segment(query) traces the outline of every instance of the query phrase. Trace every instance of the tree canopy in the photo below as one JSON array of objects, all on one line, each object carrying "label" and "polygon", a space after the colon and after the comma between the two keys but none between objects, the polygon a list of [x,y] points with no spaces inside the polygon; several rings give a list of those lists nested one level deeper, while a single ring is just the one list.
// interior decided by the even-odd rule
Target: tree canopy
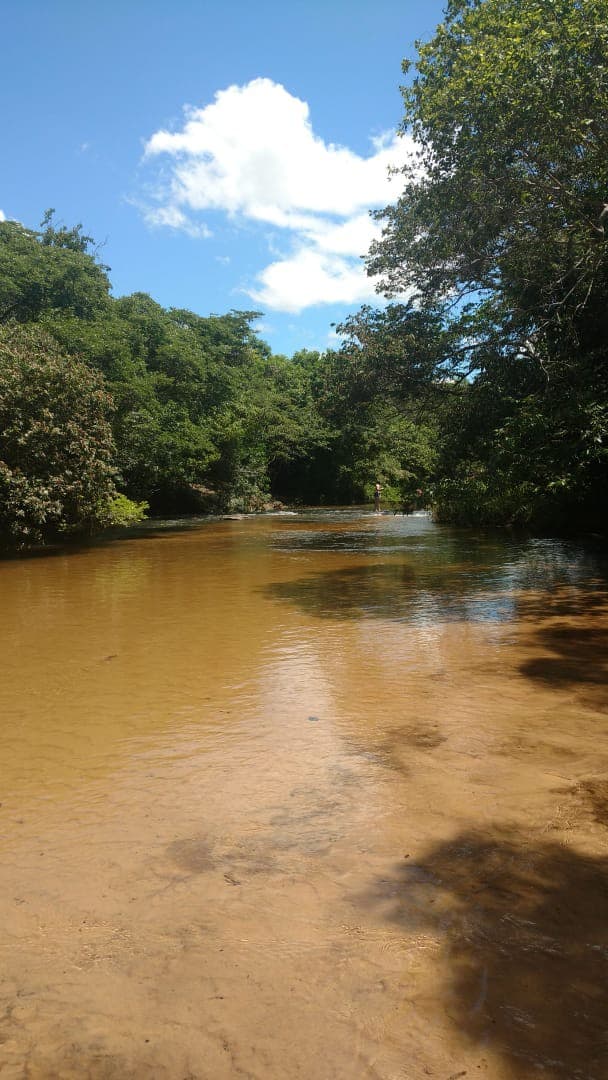
[{"label": "tree canopy", "polygon": [[404,89],[404,128],[413,132],[420,152],[404,171],[404,189],[398,201],[379,214],[384,223],[383,237],[372,246],[368,264],[389,297],[414,291],[420,312],[445,325],[438,369],[469,379],[468,394],[458,399],[458,415],[467,425],[468,437],[447,424],[443,511],[453,519],[458,501],[465,519],[560,524],[572,513],[597,522],[597,489],[605,480],[608,416],[605,369],[606,352],[605,313],[608,278],[608,113],[608,3],[604,0],[449,0],[444,20],[429,43],[419,45],[417,63],[403,66],[414,78]]},{"label": "tree canopy", "polygon": [[450,0],[444,21],[429,44],[420,45],[413,83],[404,89],[404,129],[411,128],[419,148],[419,158],[405,170],[406,188],[397,203],[384,212],[385,234],[372,250],[369,269],[384,276],[384,289],[389,295],[414,287],[426,300],[485,295],[493,299],[506,331],[518,327],[522,345],[530,329],[540,331],[548,321],[575,316],[595,288],[605,288],[608,199],[608,116],[604,107],[608,90],[608,8],[605,0]]}]

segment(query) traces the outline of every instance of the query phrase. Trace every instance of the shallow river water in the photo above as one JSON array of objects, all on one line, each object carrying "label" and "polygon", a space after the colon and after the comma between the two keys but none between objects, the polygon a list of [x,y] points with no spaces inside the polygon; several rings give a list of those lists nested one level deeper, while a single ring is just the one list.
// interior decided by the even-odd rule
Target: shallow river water
[{"label": "shallow river water", "polygon": [[604,1080],[608,1075],[608,596],[605,564],[598,553],[569,541],[519,540],[436,527],[425,515],[402,517],[350,511],[150,527],[127,538],[0,564],[0,721],[2,756],[0,804],[0,1075],[3,1080],[148,1080],[365,1080],[433,1080],[530,1078]]}]

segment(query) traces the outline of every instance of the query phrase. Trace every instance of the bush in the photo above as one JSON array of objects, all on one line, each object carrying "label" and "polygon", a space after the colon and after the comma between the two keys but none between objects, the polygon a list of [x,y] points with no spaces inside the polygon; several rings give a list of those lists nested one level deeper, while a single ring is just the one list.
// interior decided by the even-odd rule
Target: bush
[{"label": "bush", "polygon": [[100,524],[108,526],[126,527],[143,521],[147,516],[149,505],[146,501],[135,502],[123,494],[118,494],[109,501],[99,512]]},{"label": "bush", "polygon": [[112,399],[105,389],[102,377],[76,360],[63,356],[55,342],[37,327],[10,323],[0,328],[0,544],[6,547],[43,542],[61,533],[92,530],[103,522],[103,511],[116,497],[113,441],[108,418],[112,408]]}]

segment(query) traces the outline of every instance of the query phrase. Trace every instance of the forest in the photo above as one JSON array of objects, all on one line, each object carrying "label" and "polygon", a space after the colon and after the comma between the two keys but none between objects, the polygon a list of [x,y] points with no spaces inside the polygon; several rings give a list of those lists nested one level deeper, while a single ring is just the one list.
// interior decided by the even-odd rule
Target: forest
[{"label": "forest", "polygon": [[49,210],[36,230],[15,221],[0,221],[0,544],[16,548],[154,516],[256,511],[272,505],[371,503],[374,483],[381,482],[386,507],[429,506],[438,520],[466,526],[508,526],[540,531],[606,531],[608,416],[606,337],[608,289],[608,0],[450,0],[434,36],[404,66],[402,131],[414,134],[417,154],[399,178],[400,197],[378,214],[383,233],[367,255],[367,270],[378,282],[379,306],[359,309],[340,328],[343,344],[336,349],[275,356],[256,331],[257,311],[205,315],[162,306],[144,292],[115,298],[101,252],[81,225],[64,225]]}]

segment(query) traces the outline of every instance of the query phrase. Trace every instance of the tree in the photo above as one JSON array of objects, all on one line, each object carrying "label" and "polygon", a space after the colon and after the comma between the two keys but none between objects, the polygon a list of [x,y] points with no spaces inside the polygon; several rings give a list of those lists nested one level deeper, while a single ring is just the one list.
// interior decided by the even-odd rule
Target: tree
[{"label": "tree", "polygon": [[110,506],[116,494],[113,462],[114,447],[108,417],[111,410],[111,401],[100,376],[81,363],[62,355],[53,339],[37,328],[12,323],[0,328],[0,542],[5,546],[43,541],[63,532],[88,530],[111,519]]},{"label": "tree", "polygon": [[[404,171],[405,189],[395,205],[381,212],[385,233],[370,251],[369,271],[381,276],[387,296],[414,289],[421,310],[440,310],[447,330],[445,358],[455,374],[471,379],[468,450],[484,473],[484,506],[492,506],[493,520],[559,523],[572,512],[587,523],[600,520],[598,494],[605,480],[608,401],[605,373],[606,352],[605,317],[608,285],[608,0],[449,0],[444,21],[429,44],[420,45],[414,80],[404,90],[404,128],[413,130],[419,149],[418,159]],[[462,470],[454,470],[452,480],[459,484]]]},{"label": "tree", "polygon": [[42,232],[31,231],[15,221],[0,221],[0,323],[12,320],[24,322],[36,320],[45,312],[56,311],[82,318],[89,318],[108,306],[110,285],[106,272],[108,268],[100,264],[89,250],[92,244],[91,238],[83,234],[80,226],[70,229],[53,226],[53,211],[45,215]]},{"label": "tree", "polygon": [[411,126],[420,150],[420,159],[405,171],[406,187],[397,204],[379,215],[387,221],[383,238],[371,249],[370,270],[384,275],[384,290],[390,295],[412,286],[427,299],[483,293],[505,303],[499,317],[521,328],[520,345],[532,328],[538,331],[546,321],[578,312],[595,287],[605,289],[608,209],[608,116],[604,107],[608,90],[608,0],[450,0],[445,21],[429,44],[420,45],[416,79],[404,91],[404,129]]}]

